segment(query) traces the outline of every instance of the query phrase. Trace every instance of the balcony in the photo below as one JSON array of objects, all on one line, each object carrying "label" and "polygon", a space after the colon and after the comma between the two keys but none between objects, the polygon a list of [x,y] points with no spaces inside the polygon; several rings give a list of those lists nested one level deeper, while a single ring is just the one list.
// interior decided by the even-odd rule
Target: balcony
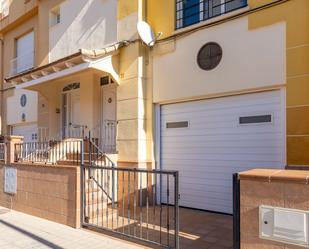
[{"label": "balcony", "polygon": [[11,60],[10,71],[10,77],[29,70],[33,68],[34,66],[34,51],[29,51],[31,52],[27,52]]},{"label": "balcony", "polygon": [[230,12],[247,6],[247,0],[176,0],[176,29],[181,29],[200,22],[225,14]]}]

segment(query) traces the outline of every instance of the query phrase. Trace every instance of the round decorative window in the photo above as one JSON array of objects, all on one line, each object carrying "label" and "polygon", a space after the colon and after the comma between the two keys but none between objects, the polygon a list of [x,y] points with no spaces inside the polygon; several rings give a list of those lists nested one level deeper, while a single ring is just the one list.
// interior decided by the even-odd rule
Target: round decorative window
[{"label": "round decorative window", "polygon": [[204,70],[211,70],[218,66],[222,58],[222,49],[220,45],[214,42],[210,42],[208,43],[207,43],[200,49],[198,53],[197,60],[199,67]]},{"label": "round decorative window", "polygon": [[25,94],[23,94],[22,96],[21,94],[20,103],[22,107],[25,107],[27,103],[27,98]]}]

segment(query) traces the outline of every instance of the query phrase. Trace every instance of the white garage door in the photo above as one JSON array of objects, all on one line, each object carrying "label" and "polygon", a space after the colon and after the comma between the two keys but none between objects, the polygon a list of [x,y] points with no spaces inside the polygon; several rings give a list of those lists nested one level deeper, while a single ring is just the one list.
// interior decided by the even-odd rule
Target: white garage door
[{"label": "white garage door", "polygon": [[37,141],[37,135],[38,137],[37,130],[37,125],[35,124],[29,124],[25,125],[20,125],[12,126],[12,129],[11,134],[14,135],[20,136],[24,136],[24,142],[32,142]]},{"label": "white garage door", "polygon": [[285,131],[282,122],[283,116],[281,91],[271,91],[260,93],[243,95],[166,105],[161,105],[161,167],[166,170],[180,170],[180,205],[182,206],[227,213],[232,213],[232,203],[233,189],[232,178],[233,173],[255,168],[283,168],[285,159],[284,150],[285,143],[284,139]]}]

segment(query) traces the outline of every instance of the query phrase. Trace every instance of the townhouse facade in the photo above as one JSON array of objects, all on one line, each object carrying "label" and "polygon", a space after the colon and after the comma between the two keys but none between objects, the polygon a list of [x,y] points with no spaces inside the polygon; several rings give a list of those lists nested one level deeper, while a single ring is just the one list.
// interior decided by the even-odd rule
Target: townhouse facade
[{"label": "townhouse facade", "polygon": [[146,87],[145,66],[143,56],[145,48],[137,40],[136,22],[143,17],[143,4],[136,1],[106,1],[92,0],[86,1],[4,1],[8,7],[7,13],[1,20],[3,71],[2,69],[3,87],[3,94],[2,135],[20,135],[24,137],[24,142],[32,142],[85,137],[90,132],[104,150],[113,156],[118,163],[147,166],[152,164],[151,145],[151,135],[147,131],[151,129],[151,114],[147,110],[151,110],[151,87]]},{"label": "townhouse facade", "polygon": [[[23,135],[25,142],[82,138],[90,134],[104,153],[111,155],[117,166],[170,170],[180,170],[180,206],[232,214],[232,173],[255,168],[272,168],[283,169],[287,166],[297,168],[309,165],[308,146],[308,52],[309,32],[306,26],[309,17],[307,0],[247,0],[218,1],[202,0],[138,0],[102,1],[98,0],[31,1],[8,1],[0,25],[2,40],[1,56],[2,60],[2,134]],[[143,20],[151,25],[157,38],[156,44],[151,49],[139,40],[136,23]]]}]

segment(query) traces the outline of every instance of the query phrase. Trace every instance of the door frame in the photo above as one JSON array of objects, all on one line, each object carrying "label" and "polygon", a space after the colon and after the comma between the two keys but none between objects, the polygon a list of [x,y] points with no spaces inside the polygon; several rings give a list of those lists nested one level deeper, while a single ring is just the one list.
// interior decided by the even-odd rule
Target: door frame
[{"label": "door frame", "polygon": [[[116,146],[117,134],[117,87],[117,86],[118,85],[114,84],[109,83],[109,84],[100,86],[100,109],[99,107],[100,113],[100,117],[99,132],[100,136],[99,141],[99,147],[100,145],[103,150],[107,144],[105,144],[104,140],[105,138],[104,137],[106,133],[105,126],[105,121],[113,121],[116,123],[115,126],[114,136],[116,136],[112,139],[115,140],[115,152],[114,150],[115,154],[117,150]],[[108,119],[104,119],[104,92],[107,91],[114,91],[114,98],[115,96],[114,105],[115,109],[114,114],[114,120]],[[113,152],[112,150],[109,152]]]},{"label": "door frame", "polygon": [[111,89],[115,91],[115,108],[116,106],[115,115],[115,122],[117,119],[117,86],[113,84],[107,84],[109,85],[104,85],[100,86],[100,123],[102,124],[104,121],[104,109],[103,105],[104,97],[104,91],[107,90],[111,90]]},{"label": "door frame", "polygon": [[[68,117],[68,110],[67,106],[65,109],[64,104],[64,96],[68,94],[70,94],[69,103],[70,101],[71,102],[71,95],[73,93],[79,91],[79,98],[80,96],[80,88],[75,88],[77,89],[73,89],[64,91],[62,89],[61,96],[61,110],[60,127],[60,131],[62,135],[62,136],[60,137],[65,138],[66,134],[65,127],[64,123],[66,118],[67,119]],[[69,104],[69,109],[71,109],[71,103]],[[66,112],[65,114],[66,117],[64,117],[64,112]],[[66,124],[67,126],[70,124]],[[70,110],[70,114],[71,112],[71,110]],[[67,100],[68,102],[68,99]],[[66,108],[66,111],[65,110]],[[70,118],[71,120],[71,117]]]}]

